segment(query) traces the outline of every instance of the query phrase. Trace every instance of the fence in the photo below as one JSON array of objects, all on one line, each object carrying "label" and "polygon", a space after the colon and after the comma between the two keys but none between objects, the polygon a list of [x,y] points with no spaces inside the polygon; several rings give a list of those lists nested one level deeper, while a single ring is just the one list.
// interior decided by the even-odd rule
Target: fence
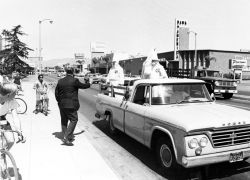
[{"label": "fence", "polygon": [[173,77],[184,78],[190,78],[191,76],[191,70],[189,69],[167,69],[167,73],[169,77]]}]

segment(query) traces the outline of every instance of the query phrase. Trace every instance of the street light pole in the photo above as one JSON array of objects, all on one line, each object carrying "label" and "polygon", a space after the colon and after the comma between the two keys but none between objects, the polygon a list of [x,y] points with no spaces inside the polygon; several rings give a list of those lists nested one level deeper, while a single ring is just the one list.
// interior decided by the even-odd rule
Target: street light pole
[{"label": "street light pole", "polygon": [[41,75],[42,71],[42,62],[41,64],[42,59],[41,52],[42,52],[41,37],[41,26],[42,22],[47,21],[49,21],[51,25],[53,22],[53,20],[49,19],[42,19],[44,20],[39,20],[39,49],[38,47],[39,53],[39,72]]},{"label": "street light pole", "polygon": [[196,39],[197,33],[193,31],[188,31],[188,33],[194,33],[195,37],[195,50],[194,61],[198,60],[197,59],[197,52],[196,43]]}]

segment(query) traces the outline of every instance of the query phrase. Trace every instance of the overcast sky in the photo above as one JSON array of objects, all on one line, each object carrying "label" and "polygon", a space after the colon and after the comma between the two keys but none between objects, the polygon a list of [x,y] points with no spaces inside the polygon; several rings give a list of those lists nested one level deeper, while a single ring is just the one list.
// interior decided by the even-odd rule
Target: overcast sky
[{"label": "overcast sky", "polygon": [[[53,25],[46,21],[42,22],[42,55],[45,60],[60,58],[74,58],[74,53],[84,53],[86,57],[90,57],[90,42],[97,41],[106,43],[107,51],[116,51],[125,52],[129,54],[148,54],[148,51],[153,47],[157,48],[158,52],[164,52],[173,50],[174,46],[174,19],[187,20],[189,28],[198,33],[197,38],[197,49],[208,49],[231,50],[250,49],[250,0],[147,0],[2,0],[0,6],[0,30],[6,29],[9,30],[17,25],[22,25],[22,31],[28,34],[22,40],[31,48],[35,50],[29,56],[38,56],[39,26],[39,21],[48,18],[54,20]],[[190,42],[190,49],[194,48],[194,36],[191,35]]]}]

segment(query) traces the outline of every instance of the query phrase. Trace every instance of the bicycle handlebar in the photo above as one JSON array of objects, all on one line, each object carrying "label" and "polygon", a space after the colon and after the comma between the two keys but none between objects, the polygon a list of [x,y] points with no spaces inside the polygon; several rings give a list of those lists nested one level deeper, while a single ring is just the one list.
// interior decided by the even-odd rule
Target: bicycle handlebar
[{"label": "bicycle handlebar", "polygon": [[17,133],[18,137],[19,137],[17,142],[16,143],[22,142],[23,144],[26,140],[21,132],[14,130],[8,130],[0,129],[1,134],[2,133],[7,132]]}]

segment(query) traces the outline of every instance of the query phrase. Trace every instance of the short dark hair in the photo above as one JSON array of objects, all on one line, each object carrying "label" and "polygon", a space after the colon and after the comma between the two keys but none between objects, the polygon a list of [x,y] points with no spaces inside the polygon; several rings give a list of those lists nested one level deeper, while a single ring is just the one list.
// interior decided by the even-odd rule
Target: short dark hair
[{"label": "short dark hair", "polygon": [[66,71],[67,74],[73,75],[74,71],[73,72],[73,68],[67,68]]},{"label": "short dark hair", "polygon": [[43,74],[39,74],[38,76],[38,80],[41,76],[43,79]]}]

